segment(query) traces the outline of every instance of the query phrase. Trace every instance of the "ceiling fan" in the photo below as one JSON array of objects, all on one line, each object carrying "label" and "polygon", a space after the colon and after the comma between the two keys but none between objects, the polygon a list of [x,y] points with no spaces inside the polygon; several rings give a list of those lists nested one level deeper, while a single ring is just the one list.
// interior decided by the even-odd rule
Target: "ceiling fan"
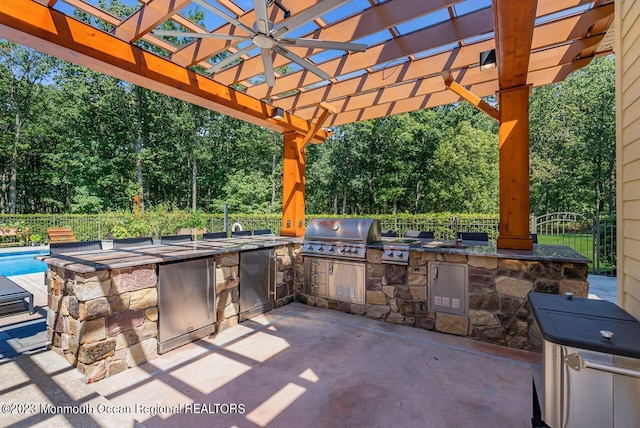
[{"label": "ceiling fan", "polygon": [[242,48],[209,68],[206,73],[211,74],[216,72],[257,47],[261,49],[261,56],[264,67],[267,84],[271,87],[275,85],[275,78],[273,65],[272,52],[283,56],[324,80],[331,79],[330,75],[319,68],[309,60],[301,57],[289,50],[287,46],[362,52],[368,48],[366,44],[330,41],[304,38],[288,38],[282,37],[312,20],[346,3],[351,0],[324,0],[276,26],[268,18],[268,7],[274,3],[285,12],[285,18],[290,16],[290,12],[283,6],[281,0],[254,0],[256,19],[252,29],[234,17],[203,0],[192,0],[193,2],[219,16],[231,24],[247,33],[249,36],[238,36],[225,34],[184,32],[178,31],[158,30],[152,31],[157,36],[167,36],[222,39],[237,42],[251,42],[248,46]]}]

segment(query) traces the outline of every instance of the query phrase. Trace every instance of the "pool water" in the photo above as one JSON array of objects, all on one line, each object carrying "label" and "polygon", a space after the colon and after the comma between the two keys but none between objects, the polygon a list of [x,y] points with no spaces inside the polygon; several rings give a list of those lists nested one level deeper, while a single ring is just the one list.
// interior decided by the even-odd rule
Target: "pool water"
[{"label": "pool water", "polygon": [[49,254],[48,250],[39,250],[37,251],[18,252],[6,253],[0,253],[0,275],[8,276],[13,275],[19,275],[32,273],[45,272],[47,269],[47,264],[43,262],[34,259],[35,256]]}]

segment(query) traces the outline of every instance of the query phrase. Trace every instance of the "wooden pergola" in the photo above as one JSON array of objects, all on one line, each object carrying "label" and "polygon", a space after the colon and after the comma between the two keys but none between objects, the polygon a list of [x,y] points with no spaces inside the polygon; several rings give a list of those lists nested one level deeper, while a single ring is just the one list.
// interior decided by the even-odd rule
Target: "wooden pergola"
[{"label": "wooden pergola", "polygon": [[[171,38],[153,33],[167,24],[186,32],[227,36],[238,35],[243,26],[252,27],[257,19],[252,0],[120,0],[137,8],[132,15],[119,18],[98,7],[98,0],[13,0],[0,2],[0,37],[156,91],[277,131],[284,134],[283,235],[301,236],[304,232],[305,146],[324,141],[330,134],[329,127],[467,100],[499,122],[500,168],[500,209],[499,248],[532,249],[529,233],[529,128],[528,111],[530,88],[561,81],[570,73],[588,64],[595,56],[612,54],[614,9],[613,0],[348,0],[279,0],[291,15],[285,19],[283,9],[267,0],[268,20],[284,32],[288,23],[308,17],[308,22],[298,27],[296,37],[367,44],[365,52],[350,52],[295,46],[286,47],[320,72],[312,72],[274,50],[270,53],[275,84],[267,85],[264,59],[257,53],[242,48],[241,41],[202,36],[184,39],[188,43],[175,46]],[[495,49],[498,67],[484,72],[479,69],[480,54]],[[205,11],[205,28],[186,18],[195,6]],[[229,55],[237,57],[236,62],[217,70],[216,64]],[[212,18],[211,11],[220,10],[236,24]],[[497,104],[491,106],[480,98],[496,94]]]}]

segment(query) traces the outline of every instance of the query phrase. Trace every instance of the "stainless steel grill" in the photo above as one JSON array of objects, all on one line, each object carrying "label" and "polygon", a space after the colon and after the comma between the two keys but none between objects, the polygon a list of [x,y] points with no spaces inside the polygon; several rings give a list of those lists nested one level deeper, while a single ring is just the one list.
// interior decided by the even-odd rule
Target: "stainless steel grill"
[{"label": "stainless steel grill", "polygon": [[380,240],[380,229],[378,220],[372,219],[312,219],[307,228],[303,242],[302,253],[307,256],[317,256],[350,260],[366,260],[366,245]]},{"label": "stainless steel grill", "polygon": [[380,238],[380,229],[378,220],[370,219],[313,219],[307,228],[302,247],[302,253],[305,257],[305,293],[319,297],[324,297],[342,301],[361,304],[365,304],[365,267],[367,244],[378,242]]}]

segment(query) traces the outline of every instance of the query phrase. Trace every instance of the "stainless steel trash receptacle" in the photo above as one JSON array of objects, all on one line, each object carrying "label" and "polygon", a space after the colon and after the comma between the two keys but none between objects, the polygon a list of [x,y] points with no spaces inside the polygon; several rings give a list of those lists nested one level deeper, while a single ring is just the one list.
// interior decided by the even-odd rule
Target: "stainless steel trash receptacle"
[{"label": "stainless steel trash receptacle", "polygon": [[640,427],[640,322],[612,302],[576,298],[540,293],[529,293],[529,302],[535,323],[533,330],[541,333],[543,344],[540,368],[534,370],[534,403],[532,423],[534,427],[570,428],[607,427]]}]

